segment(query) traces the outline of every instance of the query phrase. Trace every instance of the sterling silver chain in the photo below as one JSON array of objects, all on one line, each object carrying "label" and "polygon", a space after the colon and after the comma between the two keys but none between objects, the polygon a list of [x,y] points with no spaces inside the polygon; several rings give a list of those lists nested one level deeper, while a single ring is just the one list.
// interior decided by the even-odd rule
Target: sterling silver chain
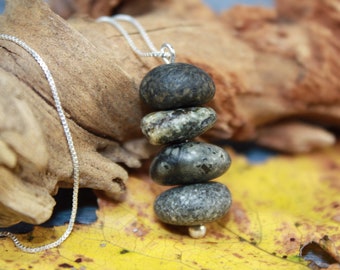
[{"label": "sterling silver chain", "polygon": [[[118,14],[111,17],[105,16],[98,18],[96,22],[106,22],[111,24],[116,27],[116,28],[124,37],[134,52],[138,55],[142,57],[155,57],[162,58],[166,64],[175,62],[176,55],[174,49],[169,43],[165,43],[162,45],[160,50],[157,50],[153,43],[146,32],[142,26],[137,20],[132,17],[128,15],[122,14]],[[122,21],[127,22],[133,25],[137,30],[149,48],[151,52],[144,52],[138,49],[135,44],[133,40],[131,39],[130,35],[119,22]]]},{"label": "sterling silver chain", "polygon": [[[24,42],[17,37],[5,34],[0,34],[0,39],[13,42],[28,52],[40,66],[48,82],[55,104],[56,109],[66,138],[73,165],[73,185],[72,208],[68,226],[66,230],[62,236],[54,242],[44,245],[36,247],[28,247],[21,243],[15,235],[9,232],[0,232],[0,237],[2,236],[11,238],[17,248],[25,252],[31,253],[35,253],[50,249],[58,246],[66,240],[72,232],[74,225],[77,212],[79,184],[79,164],[77,155],[69,127],[63,110],[61,104],[57,89],[52,75],[48,67],[39,54]],[[99,18],[96,22],[106,22],[111,24],[117,28],[124,37],[134,52],[141,57],[153,57],[162,58],[165,63],[174,63],[176,56],[175,51],[169,43],[165,43],[162,45],[160,50],[157,50],[144,29],[139,22],[129,15],[120,14],[110,17],[104,16]],[[144,52],[139,50],[131,38],[130,35],[119,22],[120,21],[127,22],[133,25],[137,30],[149,48],[151,52]]]},{"label": "sterling silver chain", "polygon": [[29,247],[22,244],[15,235],[9,232],[0,232],[0,236],[8,237],[12,239],[16,247],[20,249],[25,252],[32,253],[36,253],[59,246],[63,242],[68,238],[72,231],[74,226],[77,210],[78,201],[79,181],[79,164],[77,154],[74,145],[71,133],[63,110],[55,83],[52,75],[48,67],[39,54],[30,47],[24,42],[18,38],[10,35],[4,34],[0,34],[0,39],[9,41],[13,42],[28,52],[40,66],[47,80],[52,93],[56,108],[67,142],[72,161],[73,167],[73,185],[72,206],[71,215],[69,221],[68,227],[64,233],[60,238],[53,242],[48,244],[36,247]]}]

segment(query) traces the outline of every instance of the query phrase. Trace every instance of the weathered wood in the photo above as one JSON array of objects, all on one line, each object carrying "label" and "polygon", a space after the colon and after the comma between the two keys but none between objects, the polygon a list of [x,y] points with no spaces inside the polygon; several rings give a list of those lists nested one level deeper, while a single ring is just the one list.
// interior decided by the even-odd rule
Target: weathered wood
[{"label": "weathered wood", "polygon": [[[125,182],[128,176],[126,170],[116,164],[120,162],[133,166],[139,166],[139,159],[121,146],[121,143],[140,135],[139,124],[142,113],[136,85],[124,71],[116,64],[113,56],[96,47],[53,12],[41,1],[21,1],[15,0],[7,2],[5,14],[0,17],[0,32],[17,36],[40,54],[49,67],[57,85],[63,107],[68,118],[76,149],[79,154],[81,187],[86,187],[103,190],[110,196],[116,198],[125,193]],[[48,84],[39,66],[27,52],[15,44],[8,41],[0,40],[1,61],[0,66],[0,119],[0,139],[3,147],[11,154],[2,158],[0,179],[12,182],[8,175],[17,180],[16,191],[18,195],[27,192],[28,186],[42,198],[49,194],[55,194],[59,187],[72,186],[72,166],[65,138],[54,105]],[[20,205],[26,209],[27,205],[22,196],[15,196],[14,191],[3,186],[2,194],[11,192],[11,196],[0,196],[0,212],[5,213],[9,208],[14,217],[18,213],[18,218],[13,218],[16,222],[20,220],[32,223],[40,223],[46,220],[52,212],[54,201],[51,197],[44,205],[43,216],[37,203],[32,203],[25,212],[26,217],[21,215]],[[12,221],[8,218],[0,219],[0,225],[9,225]],[[111,160],[102,155],[100,151],[105,151],[107,157],[111,152]]]}]

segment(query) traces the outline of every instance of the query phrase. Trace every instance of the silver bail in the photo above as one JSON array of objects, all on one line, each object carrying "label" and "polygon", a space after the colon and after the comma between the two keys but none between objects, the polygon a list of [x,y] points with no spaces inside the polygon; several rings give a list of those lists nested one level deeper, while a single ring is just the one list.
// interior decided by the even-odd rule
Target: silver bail
[{"label": "silver bail", "polygon": [[163,43],[161,47],[162,57],[163,61],[167,64],[172,63],[174,63],[176,58],[176,54],[174,49],[171,44],[167,43]]}]

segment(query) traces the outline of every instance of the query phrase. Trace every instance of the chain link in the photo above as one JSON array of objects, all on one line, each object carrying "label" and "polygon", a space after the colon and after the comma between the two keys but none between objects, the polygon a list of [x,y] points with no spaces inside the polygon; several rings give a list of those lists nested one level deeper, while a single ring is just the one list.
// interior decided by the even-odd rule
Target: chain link
[{"label": "chain link", "polygon": [[[176,55],[174,50],[172,46],[168,43],[163,44],[160,50],[157,50],[150,38],[142,26],[137,20],[132,17],[128,15],[122,14],[118,14],[111,17],[103,16],[97,19],[97,22],[106,22],[111,24],[116,27],[116,28],[124,37],[134,52],[138,55],[142,57],[155,57],[162,58],[166,64],[175,62]],[[134,42],[131,38],[130,35],[119,22],[120,21],[127,22],[131,24],[136,28],[150,50],[150,52],[144,52],[138,49]]]}]

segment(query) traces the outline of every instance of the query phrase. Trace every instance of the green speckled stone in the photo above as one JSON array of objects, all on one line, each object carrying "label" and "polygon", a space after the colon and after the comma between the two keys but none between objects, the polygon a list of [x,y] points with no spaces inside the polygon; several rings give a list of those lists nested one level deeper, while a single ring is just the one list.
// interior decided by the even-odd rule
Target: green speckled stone
[{"label": "green speckled stone", "polygon": [[178,142],[191,139],[202,134],[210,128],[212,127],[216,120],[216,114],[214,110],[210,108],[200,107],[190,107],[192,108],[175,109],[177,110],[160,111],[148,114],[141,120],[141,127],[142,131],[151,144],[158,145],[167,144],[171,142]]},{"label": "green speckled stone", "polygon": [[168,224],[189,226],[200,225],[217,220],[225,215],[228,211],[232,203],[232,198],[229,189],[223,184],[215,182],[211,182],[207,183],[203,183],[177,187],[167,190],[158,196],[154,204],[154,211],[158,218],[163,222]]},{"label": "green speckled stone", "polygon": [[222,175],[229,167],[231,163],[230,157],[225,150],[215,145],[199,142],[188,142],[171,145],[166,147],[153,159],[150,168],[150,177],[156,182],[162,185],[183,185],[206,182]]},{"label": "green speckled stone", "polygon": [[161,65],[151,70],[143,79],[140,86],[140,93],[141,99],[154,109],[159,110],[165,110],[186,107],[191,107],[203,105],[212,99],[215,93],[215,86],[212,79],[206,72],[195,66],[184,63],[172,63]]}]

